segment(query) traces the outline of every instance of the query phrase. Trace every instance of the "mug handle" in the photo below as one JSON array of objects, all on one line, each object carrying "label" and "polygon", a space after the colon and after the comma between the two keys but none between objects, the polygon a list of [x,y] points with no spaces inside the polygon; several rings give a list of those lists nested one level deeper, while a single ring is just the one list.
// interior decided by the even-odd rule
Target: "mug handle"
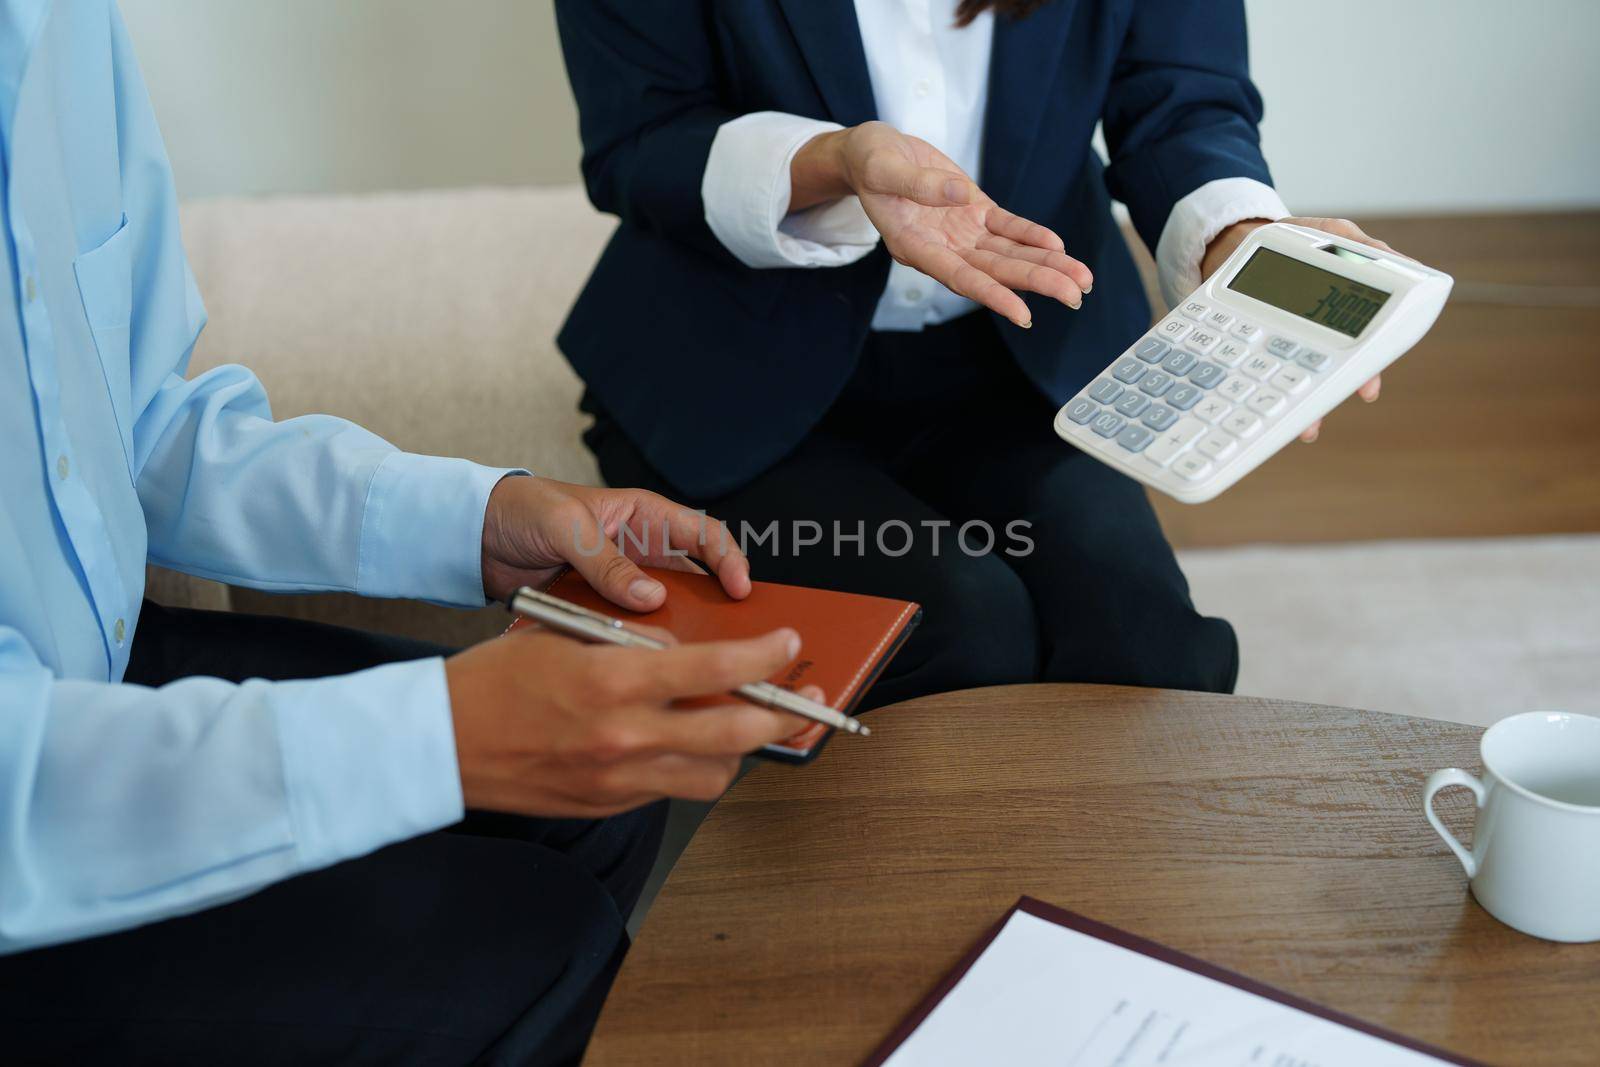
[{"label": "mug handle", "polygon": [[1477,808],[1482,809],[1486,798],[1486,788],[1478,778],[1458,768],[1448,768],[1434,772],[1427,781],[1423,800],[1426,817],[1433,828],[1451,849],[1463,866],[1469,880],[1477,874],[1477,863],[1473,856],[1443,824],[1434,811],[1432,804],[1435,794],[1444,788],[1452,786],[1462,786],[1471,790],[1475,797]]}]

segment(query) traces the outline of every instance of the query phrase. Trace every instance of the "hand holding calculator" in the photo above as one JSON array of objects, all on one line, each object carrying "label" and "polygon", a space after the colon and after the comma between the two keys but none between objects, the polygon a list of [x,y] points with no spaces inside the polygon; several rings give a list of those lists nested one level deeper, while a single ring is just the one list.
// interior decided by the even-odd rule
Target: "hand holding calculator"
[{"label": "hand holding calculator", "polygon": [[1277,222],[1254,230],[1213,276],[1059,411],[1054,428],[1064,440],[1140,481],[1189,504],[1212,499],[1289,442],[1413,346],[1435,322],[1453,285],[1451,277],[1401,256],[1318,230]]}]

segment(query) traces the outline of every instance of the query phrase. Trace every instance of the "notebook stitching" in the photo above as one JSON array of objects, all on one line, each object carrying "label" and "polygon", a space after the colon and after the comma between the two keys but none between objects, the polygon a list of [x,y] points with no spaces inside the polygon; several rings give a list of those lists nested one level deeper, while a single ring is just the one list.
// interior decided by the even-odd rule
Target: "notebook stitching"
[{"label": "notebook stitching", "polygon": [[884,648],[899,631],[907,616],[916,605],[907,603],[893,625],[883,636],[868,657],[861,665],[842,696],[841,704],[848,704],[849,698],[854,693],[862,678],[876,661]]}]

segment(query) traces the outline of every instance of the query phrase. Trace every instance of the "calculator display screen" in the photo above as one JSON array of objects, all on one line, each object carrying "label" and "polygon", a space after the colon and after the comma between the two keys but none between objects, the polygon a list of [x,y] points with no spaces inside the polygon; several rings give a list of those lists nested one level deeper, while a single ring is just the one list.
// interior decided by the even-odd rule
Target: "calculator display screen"
[{"label": "calculator display screen", "polygon": [[1392,294],[1267,248],[1259,248],[1228,284],[1228,288],[1330,328],[1353,338],[1358,337]]}]

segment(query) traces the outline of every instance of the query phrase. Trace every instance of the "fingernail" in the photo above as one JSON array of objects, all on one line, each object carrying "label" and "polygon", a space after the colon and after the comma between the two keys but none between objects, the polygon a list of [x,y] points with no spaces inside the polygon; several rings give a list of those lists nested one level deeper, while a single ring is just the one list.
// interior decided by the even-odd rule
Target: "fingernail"
[{"label": "fingernail", "polygon": [[1319,432],[1313,432],[1307,435],[1303,439],[1304,443],[1308,444],[1315,443],[1321,433]]},{"label": "fingernail", "polygon": [[1087,295],[1091,293],[1093,288],[1092,283],[1090,285],[1082,288],[1083,295]]},{"label": "fingernail", "polygon": [[956,180],[948,180],[945,189],[946,198],[956,203],[966,203],[969,198],[967,183]]},{"label": "fingernail", "polygon": [[789,658],[792,660],[799,656],[801,648],[801,640],[798,634],[791,631],[786,645]]},{"label": "fingernail", "polygon": [[629,587],[629,595],[637,600],[649,600],[654,598],[655,594],[662,589],[661,584],[655,580],[644,578],[633,580]]},{"label": "fingernail", "polygon": [[1024,322],[1015,322],[1014,324],[1023,329],[1031,329],[1032,325],[1031,319]]},{"label": "fingernail", "polygon": [[1080,310],[1082,306],[1082,302],[1080,298],[1080,301],[1067,305],[1074,310]]}]

